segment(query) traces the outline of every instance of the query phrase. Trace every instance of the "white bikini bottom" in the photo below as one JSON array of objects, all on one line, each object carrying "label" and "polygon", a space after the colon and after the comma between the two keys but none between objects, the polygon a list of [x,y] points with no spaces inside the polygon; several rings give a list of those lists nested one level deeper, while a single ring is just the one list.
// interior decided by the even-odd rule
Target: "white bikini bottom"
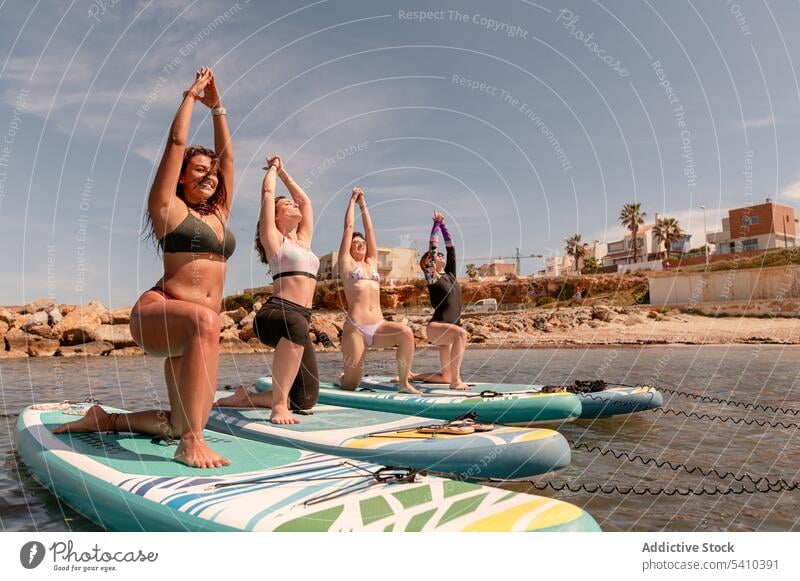
[{"label": "white bikini bottom", "polygon": [[375,324],[371,324],[367,325],[358,324],[354,322],[348,318],[348,322],[350,322],[353,326],[357,328],[359,332],[363,335],[366,347],[371,346],[374,340],[374,336],[378,329],[385,321],[383,320]]}]

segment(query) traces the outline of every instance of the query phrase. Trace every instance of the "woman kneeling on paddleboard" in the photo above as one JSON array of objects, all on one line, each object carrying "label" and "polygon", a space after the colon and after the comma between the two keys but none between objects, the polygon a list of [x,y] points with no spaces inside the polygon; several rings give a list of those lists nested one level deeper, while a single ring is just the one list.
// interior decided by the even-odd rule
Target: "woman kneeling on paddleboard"
[{"label": "woman kneeling on paddleboard", "polygon": [[[397,362],[399,377],[399,391],[407,393],[421,393],[409,384],[408,379],[414,353],[414,337],[410,327],[401,323],[384,321],[380,303],[380,275],[378,271],[378,253],[376,239],[363,191],[359,188],[354,188],[345,213],[344,230],[338,257],[338,270],[344,287],[348,310],[343,330],[342,348],[344,363],[344,370],[340,377],[341,388],[352,390],[357,388],[361,380],[366,350],[370,347],[384,348],[397,347]],[[359,205],[366,236],[354,231],[354,204]]]},{"label": "woman kneeling on paddleboard", "polygon": [[[221,302],[227,261],[235,249],[235,239],[227,225],[233,198],[234,170],[233,151],[224,110],[212,70],[203,66],[191,88],[183,94],[183,100],[173,121],[166,147],[148,197],[148,220],[163,252],[164,275],[155,286],[143,293],[131,311],[130,328],[134,340],[149,355],[166,357],[165,374],[171,411],[155,410],[123,414],[107,413],[99,406],[93,406],[81,420],[60,426],[55,432],[103,431],[108,432],[127,431],[151,435],[180,438],[174,459],[193,467],[208,468],[229,465],[229,461],[209,448],[202,437],[209,416],[217,386]],[[214,128],[215,150],[186,146],[195,100],[211,108]]]},{"label": "woman kneeling on paddleboard", "polygon": [[[411,380],[436,383],[448,383],[452,389],[466,390],[470,387],[462,381],[460,372],[468,337],[467,333],[461,326],[461,316],[462,302],[460,285],[457,280],[455,249],[441,213],[434,211],[433,224],[428,251],[421,257],[420,266],[427,281],[431,304],[435,312],[427,326],[428,341],[438,347],[442,371],[435,373],[420,373],[412,375]],[[440,229],[444,239],[447,253],[446,258],[438,249],[438,233]]]},{"label": "woman kneeling on paddleboard", "polygon": [[[251,394],[243,387],[239,387],[233,395],[219,400],[216,405],[231,407],[268,407],[272,409],[270,421],[277,424],[299,424],[290,409],[308,410],[316,404],[319,394],[319,382],[315,352],[309,336],[312,304],[320,261],[311,250],[313,231],[313,211],[311,201],[305,192],[287,173],[278,155],[267,159],[268,165],[262,188],[262,206],[256,234],[256,247],[262,262],[270,266],[273,279],[273,294],[255,317],[254,329],[261,342],[275,348],[272,371],[272,391]],[[275,197],[277,175],[292,195],[292,201],[283,196]]]}]

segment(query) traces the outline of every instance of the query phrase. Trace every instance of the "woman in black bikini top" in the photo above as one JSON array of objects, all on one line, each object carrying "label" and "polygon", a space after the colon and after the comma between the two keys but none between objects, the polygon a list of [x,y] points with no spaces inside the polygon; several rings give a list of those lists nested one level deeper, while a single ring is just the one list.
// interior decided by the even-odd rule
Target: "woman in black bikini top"
[{"label": "woman in black bikini top", "polygon": [[189,212],[184,220],[173,230],[158,241],[159,246],[164,253],[207,253],[221,255],[226,261],[235,252],[236,242],[234,234],[223,224],[224,236],[221,243],[212,227],[207,223]]},{"label": "woman in black bikini top", "polygon": [[[165,372],[170,411],[154,410],[124,414],[108,414],[99,406],[93,406],[82,420],[61,426],[59,431],[125,431],[180,438],[174,460],[199,468],[211,468],[226,465],[230,462],[209,448],[203,438],[203,431],[211,410],[217,385],[221,301],[227,261],[235,249],[235,239],[226,226],[233,198],[233,151],[224,109],[212,70],[203,66],[189,90],[185,92],[171,127],[166,147],[148,197],[148,220],[163,252],[164,275],[155,287],[143,293],[132,310],[130,324],[133,339],[150,355],[165,357]],[[196,101],[212,109],[215,149],[186,146],[191,116]]]}]

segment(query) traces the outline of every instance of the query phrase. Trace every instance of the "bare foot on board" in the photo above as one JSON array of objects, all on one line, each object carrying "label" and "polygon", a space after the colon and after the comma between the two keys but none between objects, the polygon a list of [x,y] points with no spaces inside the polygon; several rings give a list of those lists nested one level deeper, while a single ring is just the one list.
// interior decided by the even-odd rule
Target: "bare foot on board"
[{"label": "bare foot on board", "polygon": [[288,408],[286,405],[275,405],[272,409],[270,420],[273,424],[278,424],[282,425],[291,424],[299,424],[299,422]]},{"label": "bare foot on board", "polygon": [[422,395],[423,392],[417,389],[410,384],[404,385],[398,385],[398,393],[404,393],[409,394]]},{"label": "bare foot on board", "polygon": [[220,407],[255,407],[250,398],[250,393],[245,386],[239,386],[232,395],[217,400],[214,405]]},{"label": "bare foot on board", "polygon": [[216,468],[229,465],[230,461],[210,449],[202,438],[197,438],[189,436],[183,436],[174,455],[174,460],[180,463],[185,464],[191,467],[202,468]]},{"label": "bare foot on board", "polygon": [[450,385],[450,389],[457,390],[469,390],[470,386],[466,383],[462,381],[463,382],[457,382],[453,383]]},{"label": "bare foot on board", "polygon": [[112,432],[114,429],[114,420],[118,414],[114,415],[107,413],[100,405],[93,405],[81,419],[63,424],[54,429],[53,433],[103,432]]}]

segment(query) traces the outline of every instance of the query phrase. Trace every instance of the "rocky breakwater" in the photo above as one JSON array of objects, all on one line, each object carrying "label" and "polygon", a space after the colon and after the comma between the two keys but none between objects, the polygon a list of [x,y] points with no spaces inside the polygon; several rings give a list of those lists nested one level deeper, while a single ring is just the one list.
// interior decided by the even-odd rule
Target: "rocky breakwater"
[{"label": "rocky breakwater", "polygon": [[[657,310],[648,306],[609,306],[597,304],[592,306],[533,308],[523,310],[463,315],[462,323],[472,347],[511,347],[589,345],[644,345],[649,344],[800,343],[800,318],[714,318],[672,310]],[[129,308],[109,309],[96,301],[82,306],[60,305],[50,301],[40,300],[21,307],[0,307],[0,358],[58,356],[122,356],[143,354],[133,341],[129,328]],[[250,309],[242,307],[221,312],[220,350],[229,354],[272,352],[258,340],[253,325],[256,314],[263,304],[257,299]],[[339,351],[346,313],[340,309],[326,310],[316,309],[313,314],[310,327],[310,338],[318,351]],[[406,323],[411,327],[418,347],[428,346],[426,328],[430,314],[405,314],[385,307],[385,319]],[[391,296],[400,299],[408,289],[403,289]]]},{"label": "rocky breakwater", "polygon": [[[480,314],[466,314],[462,316],[462,326],[467,332],[470,345],[476,347],[519,347],[539,345],[569,345],[647,344],[668,342],[662,338],[653,339],[651,335],[653,326],[663,323],[682,326],[687,325],[692,316],[675,311],[660,312],[648,307],[621,307],[597,305],[585,307],[541,308]],[[315,313],[315,318],[312,322],[312,333],[318,342],[323,331],[336,349],[339,345],[344,317],[340,310]],[[427,345],[426,327],[431,315],[407,315],[385,310],[385,319],[406,323],[412,330],[419,348]]]},{"label": "rocky breakwater", "polygon": [[[261,343],[254,329],[254,321],[256,314],[262,307],[262,301],[256,301],[250,311],[242,307],[236,309],[222,312],[220,316],[221,326],[220,340],[221,352],[232,354],[270,352],[274,349]],[[344,316],[334,312],[313,312],[309,336],[317,351],[339,351]]]},{"label": "rocky breakwater", "polygon": [[[144,353],[135,343],[130,332],[130,307],[110,309],[97,300],[84,305],[59,304],[50,299],[40,299],[22,306],[0,307],[0,358],[99,356],[123,356],[140,355]],[[251,353],[272,351],[257,339],[253,326],[255,315],[262,305],[256,301],[251,311],[241,308],[221,313],[220,345],[222,353]],[[343,317],[324,313],[313,317],[310,336],[320,350],[333,350],[338,348],[342,331]]]},{"label": "rocky breakwater", "polygon": [[143,353],[135,344],[129,330],[130,308],[110,309],[95,301],[80,306],[60,304],[48,299],[40,299],[19,307],[0,307],[0,341],[4,349],[0,351],[0,358],[59,356],[68,357],[86,355],[135,355]]},{"label": "rocky breakwater", "polygon": [[[580,345],[633,344],[645,344],[664,341],[650,341],[645,330],[655,323],[665,321],[686,323],[689,318],[677,311],[662,312],[646,307],[617,307],[596,305],[589,307],[572,307],[551,309],[543,308],[514,312],[479,315],[467,315],[463,317],[463,326],[469,334],[469,342],[473,344],[484,344],[488,346],[505,346],[558,345],[573,344]],[[622,331],[639,326],[641,333],[626,333]]]},{"label": "rocky breakwater", "polygon": [[[558,300],[568,300],[572,298],[577,287],[583,288],[584,297],[619,297],[623,294],[647,290],[647,273],[630,273],[623,276],[616,274],[574,275],[557,278],[522,278],[512,277],[507,281],[460,279],[460,283],[464,304],[469,305],[482,299],[495,298],[499,304],[524,305],[533,305],[547,298],[551,302]],[[419,280],[411,284],[387,285],[381,286],[380,298],[383,309],[390,310],[405,308],[423,308],[429,306],[429,295],[424,281]],[[337,281],[319,283],[313,304],[317,310],[345,311],[347,307],[341,283]]]},{"label": "rocky breakwater", "polygon": [[[483,314],[465,314],[462,318],[462,326],[468,333],[468,341],[472,347],[519,347],[539,345],[553,346],[574,344],[579,345],[641,344],[669,342],[660,338],[655,340],[650,337],[653,326],[662,322],[686,326],[692,316],[675,311],[661,312],[648,307],[620,307],[596,305],[591,307],[541,308]],[[311,338],[318,350],[337,351],[340,347],[345,314],[339,310],[326,311],[315,311],[311,325]],[[412,328],[418,348],[427,346],[426,326],[430,318],[429,314],[413,315],[384,310],[386,320],[402,322]]]}]

